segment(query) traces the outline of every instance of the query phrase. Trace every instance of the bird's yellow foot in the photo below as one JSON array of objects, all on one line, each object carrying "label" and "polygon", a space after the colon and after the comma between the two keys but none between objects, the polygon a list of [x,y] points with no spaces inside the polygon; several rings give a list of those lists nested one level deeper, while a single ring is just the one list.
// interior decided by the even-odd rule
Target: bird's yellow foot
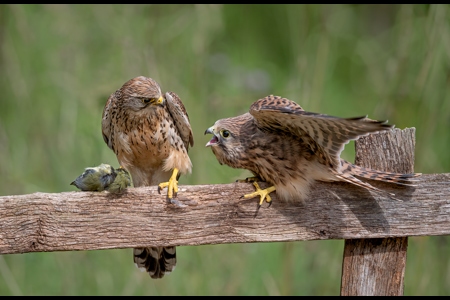
[{"label": "bird's yellow foot", "polygon": [[174,168],[173,173],[171,177],[168,182],[164,182],[159,184],[158,187],[158,191],[161,195],[161,190],[166,187],[168,187],[168,198],[170,202],[179,206],[183,207],[186,206],[181,204],[177,201],[172,198],[177,197],[178,189],[177,183],[178,185],[177,177],[179,170],[176,168]]},{"label": "bird's yellow foot", "polygon": [[172,200],[173,196],[177,197],[178,190],[177,183],[178,183],[177,179],[178,171],[180,171],[176,168],[174,168],[173,173],[171,177],[168,182],[164,182],[159,184],[158,187],[158,192],[161,193],[161,190],[166,187],[168,187],[168,196],[169,200]]},{"label": "bird's yellow foot", "polygon": [[270,187],[263,190],[260,188],[257,182],[253,182],[254,187],[255,185],[256,191],[250,194],[244,195],[240,197],[243,198],[252,198],[258,196],[260,196],[260,201],[255,214],[255,217],[265,199],[269,204],[269,208],[271,206],[272,202],[272,200],[269,194],[274,191],[276,190],[275,186]]}]

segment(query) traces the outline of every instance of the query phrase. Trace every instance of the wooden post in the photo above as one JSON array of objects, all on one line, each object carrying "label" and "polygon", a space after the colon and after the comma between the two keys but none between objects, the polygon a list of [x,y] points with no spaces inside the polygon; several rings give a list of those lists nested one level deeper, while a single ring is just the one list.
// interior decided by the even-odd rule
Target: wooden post
[{"label": "wooden post", "polygon": [[[345,240],[341,285],[341,295],[403,295],[405,269],[408,237],[394,237],[392,238],[360,239],[349,239]],[[355,143],[356,151],[355,165],[385,171],[401,173],[414,173],[415,128],[408,128],[404,130],[396,129],[392,131],[373,135],[362,138]],[[392,199],[390,201],[397,201]]]}]

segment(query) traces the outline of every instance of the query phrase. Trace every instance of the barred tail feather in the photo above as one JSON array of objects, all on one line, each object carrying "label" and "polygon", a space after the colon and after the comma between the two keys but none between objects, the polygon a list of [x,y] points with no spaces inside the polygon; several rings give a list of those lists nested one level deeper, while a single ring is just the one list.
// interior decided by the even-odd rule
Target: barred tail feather
[{"label": "barred tail feather", "polygon": [[334,174],[339,180],[344,181],[362,187],[366,189],[371,190],[377,193],[388,196],[388,197],[393,198],[392,196],[395,196],[395,194],[384,191],[377,188],[352,176],[351,174],[340,173],[336,173]]},{"label": "barred tail feather", "polygon": [[150,277],[155,279],[159,278],[163,278],[165,274],[169,274],[172,270],[173,271],[176,265],[176,247],[150,247],[146,248],[133,248],[134,261],[137,267],[143,271],[145,270],[149,273]]},{"label": "barred tail feather", "polygon": [[352,164],[342,159],[341,160],[341,172],[346,174],[348,173],[354,176],[375,180],[409,186],[414,186],[412,183],[420,180],[416,177],[419,177],[423,174],[420,173],[414,173],[406,174],[386,172],[381,171],[362,167]]}]

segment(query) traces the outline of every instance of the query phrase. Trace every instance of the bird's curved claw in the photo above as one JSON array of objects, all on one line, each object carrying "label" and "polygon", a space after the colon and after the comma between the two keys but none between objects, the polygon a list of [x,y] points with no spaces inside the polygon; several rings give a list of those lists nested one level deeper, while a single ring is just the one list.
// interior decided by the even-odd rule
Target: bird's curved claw
[{"label": "bird's curved claw", "polygon": [[255,212],[254,218],[256,218],[256,217],[258,213],[260,208],[261,208],[261,204],[258,204],[257,208]]}]

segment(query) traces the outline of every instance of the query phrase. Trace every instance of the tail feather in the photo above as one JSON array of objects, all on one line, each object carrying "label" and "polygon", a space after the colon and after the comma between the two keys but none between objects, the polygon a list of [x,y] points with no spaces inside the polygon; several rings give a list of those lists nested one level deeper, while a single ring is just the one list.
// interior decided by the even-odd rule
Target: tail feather
[{"label": "tail feather", "polygon": [[379,194],[385,195],[393,199],[398,200],[400,199],[394,198],[395,194],[384,191],[374,187],[370,184],[362,181],[355,177],[356,176],[363,178],[380,181],[398,184],[408,186],[414,186],[412,183],[419,180],[417,177],[421,176],[421,173],[416,173],[406,174],[386,172],[360,167],[341,159],[341,170],[334,173],[336,178],[342,181],[348,182],[375,192]]},{"label": "tail feather", "polygon": [[414,186],[412,183],[419,181],[418,177],[422,175],[421,173],[414,173],[406,174],[386,172],[381,171],[357,166],[346,161],[341,159],[341,173],[349,174],[360,177],[369,179],[374,180],[399,184],[401,185]]},{"label": "tail feather", "polygon": [[147,271],[152,279],[163,278],[165,274],[169,274],[172,270],[173,271],[176,265],[176,247],[150,247],[146,248],[133,248],[134,261],[137,267],[143,271]]},{"label": "tail feather", "polygon": [[339,180],[351,183],[358,186],[371,190],[379,194],[385,195],[394,198],[391,196],[395,196],[395,194],[384,191],[377,188],[373,186],[366,182],[364,182],[355,177],[350,174],[346,173],[335,173],[335,175]]}]

